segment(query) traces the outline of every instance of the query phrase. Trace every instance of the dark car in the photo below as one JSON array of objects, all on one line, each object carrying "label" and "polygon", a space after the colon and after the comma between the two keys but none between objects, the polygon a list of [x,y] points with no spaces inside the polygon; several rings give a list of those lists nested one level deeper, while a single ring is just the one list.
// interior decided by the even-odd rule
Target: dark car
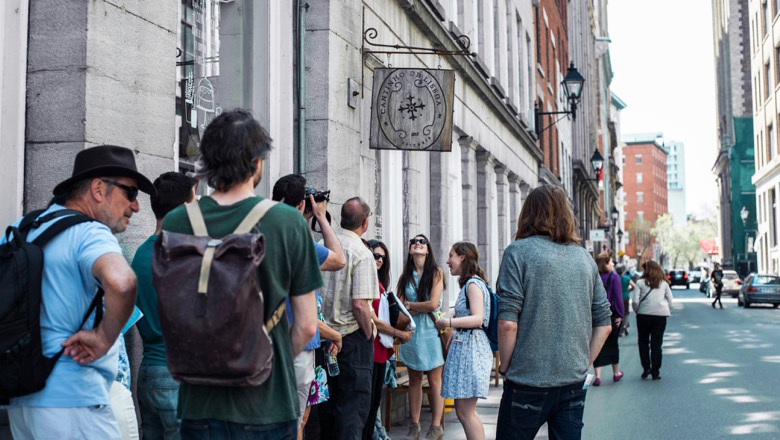
[{"label": "dark car", "polygon": [[688,290],[690,287],[690,280],[688,274],[685,270],[671,270],[667,275],[667,279],[672,287],[676,285],[685,286]]},{"label": "dark car", "polygon": [[760,303],[772,304],[776,309],[780,304],[780,277],[774,275],[756,274],[751,274],[740,288],[737,299],[738,305],[748,308],[753,304]]}]

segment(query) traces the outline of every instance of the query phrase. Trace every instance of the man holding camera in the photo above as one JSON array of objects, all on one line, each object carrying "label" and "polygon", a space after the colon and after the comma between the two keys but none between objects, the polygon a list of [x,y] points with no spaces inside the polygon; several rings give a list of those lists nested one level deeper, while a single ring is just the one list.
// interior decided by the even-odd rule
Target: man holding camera
[{"label": "man holding camera", "polygon": [[[272,199],[296,208],[309,222],[313,217],[320,226],[324,241],[324,246],[314,242],[316,252],[321,271],[336,271],[342,269],[345,265],[345,259],[342,247],[327,219],[327,205],[329,197],[329,192],[319,192],[312,188],[306,188],[306,179],[300,175],[291,174],[278,179],[273,188]],[[297,419],[299,432],[306,423],[307,416],[306,405],[309,396],[311,385],[315,378],[315,352],[320,346],[321,337],[332,342],[327,348],[329,353],[336,355],[342,346],[342,339],[340,334],[318,320],[318,330],[313,339],[305,346],[303,351],[295,358],[294,363],[301,416]],[[315,292],[319,310],[321,302],[320,292]],[[287,316],[291,321],[295,319],[291,314]]]}]

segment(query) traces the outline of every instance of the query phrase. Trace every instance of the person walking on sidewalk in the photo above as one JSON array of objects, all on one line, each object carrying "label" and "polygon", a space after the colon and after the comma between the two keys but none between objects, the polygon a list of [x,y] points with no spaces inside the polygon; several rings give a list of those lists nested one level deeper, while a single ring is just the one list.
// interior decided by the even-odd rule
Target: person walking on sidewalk
[{"label": "person walking on sidewalk", "polygon": [[630,302],[631,292],[637,288],[636,285],[626,273],[626,267],[621,265],[616,270],[620,277],[623,301],[624,317],[621,323],[619,334],[621,336],[627,336],[629,333],[629,326]]},{"label": "person walking on sidewalk", "polygon": [[341,211],[341,231],[338,237],[344,250],[346,265],[342,270],[326,274],[326,286],[323,293],[323,310],[327,324],[342,335],[342,349],[338,356],[339,376],[328,376],[330,399],[320,404],[319,413],[322,439],[359,439],[367,419],[370,405],[372,381],[374,327],[372,321],[371,301],[379,298],[379,286],[376,267],[372,253],[360,238],[369,228],[370,206],[358,196],[345,201]]},{"label": "person walking on sidewalk", "polygon": [[641,363],[643,368],[642,379],[646,379],[651,373],[654,381],[661,379],[660,372],[662,361],[662,347],[664,335],[673,300],[672,292],[660,266],[655,261],[648,261],[642,277],[637,283],[638,289],[634,290],[632,294],[633,307],[637,316],[638,345]]},{"label": "person walking on sidewalk", "polygon": [[374,358],[370,409],[362,434],[362,440],[373,440],[378,412],[381,401],[383,387],[385,383],[385,374],[388,361],[394,354],[393,343],[395,337],[401,344],[408,342],[412,336],[411,332],[398,330],[389,324],[390,316],[385,316],[385,320],[381,319],[382,313],[382,302],[386,305],[385,309],[389,314],[389,305],[387,301],[387,292],[385,286],[389,285],[390,279],[390,272],[389,251],[385,244],[378,240],[369,240],[369,245],[376,263],[381,298],[371,302],[374,313],[373,319],[379,334],[374,340]]},{"label": "person walking on sidewalk", "polygon": [[563,189],[549,185],[540,185],[529,194],[520,214],[515,239],[504,252],[497,283],[499,298],[499,333],[500,373],[504,378],[504,390],[500,405],[497,426],[497,440],[533,439],[542,425],[547,422],[551,439],[581,439],[586,392],[586,376],[589,367],[598,354],[611,330],[610,307],[596,264],[590,254],[578,244],[580,240],[575,231],[576,223],[568,198]]},{"label": "person walking on sidewalk", "polygon": [[137,396],[141,418],[141,427],[145,438],[172,440],[180,439],[179,430],[181,421],[177,416],[179,385],[174,379],[167,367],[166,349],[161,328],[157,299],[157,292],[153,284],[152,267],[153,247],[162,229],[163,220],[168,213],[180,205],[195,200],[196,179],[177,172],[166,172],[153,181],[158,195],[151,197],[151,206],[156,219],[155,232],[137,250],[132,262],[132,267],[138,279],[138,293],[136,299],[136,305],[144,315],[137,325],[143,344],[143,358],[140,367],[137,388]]},{"label": "person walking on sidewalk", "polygon": [[599,269],[600,277],[604,285],[609,303],[610,303],[612,330],[594,363],[595,377],[593,385],[598,387],[601,383],[602,366],[603,367],[611,364],[613,372],[613,381],[617,382],[621,380],[624,374],[619,368],[619,329],[622,323],[624,316],[624,305],[622,295],[621,282],[620,278],[614,271],[614,263],[610,254],[605,252],[598,255],[595,260]]},{"label": "person walking on sidewalk", "polygon": [[724,275],[719,263],[714,263],[714,269],[711,274],[710,279],[712,283],[715,290],[715,298],[712,303],[712,307],[715,308],[715,304],[718,303],[721,309],[724,309],[721,301],[722,290],[724,285],[723,280]]},{"label": "person walking on sidewalk", "polygon": [[477,412],[477,398],[486,398],[488,394],[493,355],[487,335],[482,329],[488,325],[491,312],[490,307],[491,303],[485,274],[478,263],[479,257],[477,247],[470,242],[458,242],[451,248],[447,263],[453,276],[458,276],[461,289],[455,304],[455,318],[440,318],[436,323],[437,328],[442,329],[449,327],[457,330],[449,351],[443,374],[442,397],[446,399],[455,399],[455,408],[457,416],[463,427],[468,440],[485,440],[484,427]]},{"label": "person walking on sidewalk", "polygon": [[400,360],[407,366],[409,374],[409,400],[411,424],[407,438],[417,440],[421,431],[420,424],[420,417],[422,402],[422,388],[423,372],[427,375],[430,391],[429,396],[432,415],[431,427],[426,435],[426,439],[442,439],[444,434],[441,423],[444,407],[444,403],[441,396],[442,376],[444,357],[438,329],[436,329],[434,315],[440,310],[442,295],[445,284],[443,272],[437,265],[433,253],[433,248],[426,236],[419,234],[409,241],[409,251],[397,288],[405,307],[413,316],[416,328],[411,340],[400,348]]}]

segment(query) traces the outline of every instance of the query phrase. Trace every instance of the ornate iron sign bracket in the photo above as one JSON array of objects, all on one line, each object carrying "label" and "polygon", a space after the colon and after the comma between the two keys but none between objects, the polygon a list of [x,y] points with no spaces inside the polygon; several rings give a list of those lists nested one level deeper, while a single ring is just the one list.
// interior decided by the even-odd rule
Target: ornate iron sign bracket
[{"label": "ornate iron sign bracket", "polygon": [[[452,35],[462,50],[448,50],[413,46],[409,46],[397,44],[393,45],[372,42],[378,37],[378,31],[374,28],[367,28],[364,33],[362,53],[366,54],[370,53],[389,54],[415,54],[428,55],[451,56],[476,56],[476,53],[469,52],[470,40],[466,35]],[[381,50],[376,50],[365,47],[366,45],[373,47],[382,48]]]}]

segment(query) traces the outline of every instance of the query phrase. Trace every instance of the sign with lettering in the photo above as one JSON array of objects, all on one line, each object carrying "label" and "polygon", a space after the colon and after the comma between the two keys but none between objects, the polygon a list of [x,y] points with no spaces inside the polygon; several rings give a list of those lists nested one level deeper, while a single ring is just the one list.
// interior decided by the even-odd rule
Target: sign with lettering
[{"label": "sign with lettering", "polygon": [[374,70],[370,143],[370,149],[381,149],[423,151],[452,151],[452,125],[455,75],[453,70],[405,68],[379,68]]}]

